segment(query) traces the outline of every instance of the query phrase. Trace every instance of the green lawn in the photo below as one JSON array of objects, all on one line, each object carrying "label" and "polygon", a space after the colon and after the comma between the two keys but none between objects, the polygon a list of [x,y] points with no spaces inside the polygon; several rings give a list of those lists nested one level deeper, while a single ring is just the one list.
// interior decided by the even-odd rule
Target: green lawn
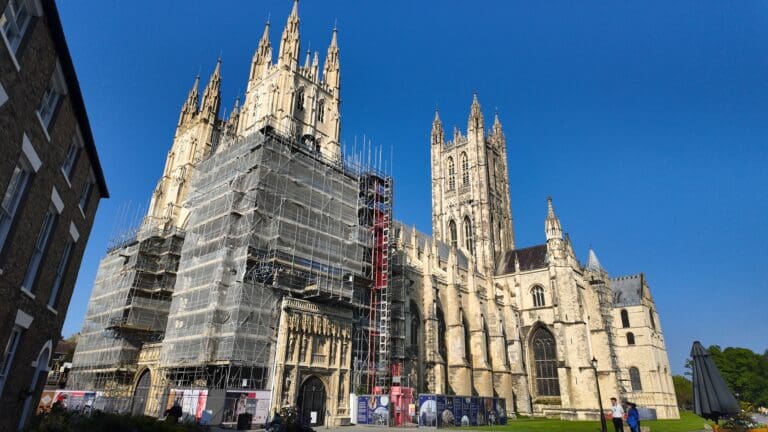
[{"label": "green lawn", "polygon": [[[469,428],[464,429],[488,431],[504,431],[527,432],[552,431],[556,432],[560,431],[565,432],[600,432],[600,423],[595,421],[570,421],[543,419],[526,418],[511,421],[505,426],[492,426]],[[640,423],[644,426],[649,426],[652,432],[684,432],[699,431],[704,429],[705,420],[690,412],[681,412],[681,420],[668,420],[646,421]],[[608,431],[613,432],[613,426],[609,420],[608,427]]]}]

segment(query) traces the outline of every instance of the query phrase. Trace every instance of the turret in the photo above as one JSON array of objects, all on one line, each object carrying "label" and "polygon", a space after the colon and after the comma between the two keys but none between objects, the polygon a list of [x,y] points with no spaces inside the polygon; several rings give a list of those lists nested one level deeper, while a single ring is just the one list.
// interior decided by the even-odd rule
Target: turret
[{"label": "turret", "polygon": [[444,142],[444,132],[442,123],[440,118],[438,109],[436,107],[435,111],[435,115],[432,126],[431,141],[431,145],[442,145]]},{"label": "turret", "polygon": [[201,107],[201,113],[210,121],[214,121],[218,116],[220,105],[220,94],[221,74],[220,70],[221,66],[221,60],[219,57],[214,71],[211,76],[208,84],[205,89],[203,96]]},{"label": "turret", "polygon": [[551,197],[547,197],[547,202],[548,208],[547,212],[547,216],[545,220],[545,230],[546,238],[548,243],[553,240],[562,241],[562,230],[559,218],[555,214]]},{"label": "turret", "polygon": [[340,83],[340,70],[339,51],[337,37],[337,29],[333,28],[332,39],[327,52],[323,70],[323,82],[332,89],[339,89]]},{"label": "turret", "polygon": [[471,105],[470,112],[468,120],[467,135],[470,136],[474,134],[478,134],[482,137],[484,130],[484,119],[480,104],[479,103],[477,95],[477,91],[473,95],[473,101]]},{"label": "turret", "polygon": [[281,38],[278,61],[278,65],[292,69],[298,68],[298,59],[300,46],[299,31],[298,0],[294,0],[293,7],[288,19]]},{"label": "turret", "polygon": [[592,271],[604,271],[593,249],[590,246],[589,250],[587,263],[586,268]]},{"label": "turret", "polygon": [[195,116],[198,112],[199,94],[198,90],[200,77],[198,73],[195,79],[194,83],[182,108],[177,126],[180,127],[185,124]]}]

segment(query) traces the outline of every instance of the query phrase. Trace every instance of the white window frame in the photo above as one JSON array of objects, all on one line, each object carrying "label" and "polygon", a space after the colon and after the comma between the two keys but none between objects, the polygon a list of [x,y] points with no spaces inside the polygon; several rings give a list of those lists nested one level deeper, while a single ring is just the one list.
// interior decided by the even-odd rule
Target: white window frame
[{"label": "white window frame", "polygon": [[[0,16],[0,34],[10,54],[17,71],[21,69],[16,56],[19,47],[25,36],[33,17],[41,15],[41,9],[37,0],[10,0],[5,9]],[[19,22],[19,12],[24,12],[26,15]],[[13,38],[9,38],[12,34]]]},{"label": "white window frame", "polygon": [[76,129],[64,160],[62,164],[61,170],[67,182],[70,186],[76,163],[83,148],[83,140],[79,128]]},{"label": "white window frame", "polygon": [[0,395],[2,395],[7,376],[10,372],[16,352],[18,348],[20,340],[23,334],[24,328],[19,325],[15,325],[12,330],[9,338],[5,346],[2,358],[0,358]]},{"label": "white window frame", "polygon": [[59,62],[57,62],[48,85],[42,96],[38,107],[36,113],[46,137],[50,142],[49,130],[52,124],[59,105],[67,93],[67,88]]},{"label": "white window frame", "polygon": [[25,276],[21,285],[21,290],[34,299],[33,288],[35,283],[39,275],[39,272],[52,236],[56,226],[57,219],[59,215],[59,210],[55,207],[52,204],[47,211],[35,243],[35,248],[29,262]]},{"label": "white window frame", "polygon": [[[3,250],[12,226],[18,213],[19,207],[25,196],[34,171],[30,163],[22,155],[14,167],[13,172],[9,183],[0,199],[0,252]],[[8,196],[12,186],[15,188],[12,198]],[[17,170],[22,178],[20,179],[16,176]]]},{"label": "white window frame", "polygon": [[91,197],[93,193],[95,186],[95,177],[92,170],[83,186],[80,193],[78,205],[82,214],[84,218],[86,214],[88,205],[90,204]]},{"label": "white window frame", "polygon": [[52,312],[57,313],[58,296],[63,280],[66,276],[68,268],[70,264],[73,251],[76,244],[74,238],[67,241],[63,250],[57,266],[56,275],[51,290],[50,296],[46,307]]}]

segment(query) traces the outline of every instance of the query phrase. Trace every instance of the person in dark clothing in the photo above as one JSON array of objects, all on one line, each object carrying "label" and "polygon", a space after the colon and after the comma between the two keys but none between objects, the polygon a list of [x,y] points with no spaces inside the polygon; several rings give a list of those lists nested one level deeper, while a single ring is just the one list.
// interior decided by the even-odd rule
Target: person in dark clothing
[{"label": "person in dark clothing", "polygon": [[627,402],[630,408],[627,413],[627,424],[629,425],[632,432],[640,432],[640,424],[639,413],[636,404],[631,402]]},{"label": "person in dark clothing", "polygon": [[275,413],[272,419],[267,426],[267,431],[270,432],[282,432],[283,428],[283,425],[282,418],[279,412],[275,412]]},{"label": "person in dark clothing", "polygon": [[165,413],[166,415],[166,421],[172,423],[178,423],[179,420],[183,415],[182,407],[176,402],[171,408],[167,409]]}]

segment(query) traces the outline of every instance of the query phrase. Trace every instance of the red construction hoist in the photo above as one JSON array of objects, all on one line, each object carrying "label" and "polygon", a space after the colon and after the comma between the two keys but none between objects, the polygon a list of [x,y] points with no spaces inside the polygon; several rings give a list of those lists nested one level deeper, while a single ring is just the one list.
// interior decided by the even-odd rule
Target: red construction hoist
[{"label": "red construction hoist", "polygon": [[372,213],[372,255],[372,286],[370,298],[368,387],[373,394],[388,394],[389,378],[390,310],[387,294],[390,276],[390,235],[392,212],[392,200],[391,179],[372,175],[367,182],[369,198],[369,209]]}]

